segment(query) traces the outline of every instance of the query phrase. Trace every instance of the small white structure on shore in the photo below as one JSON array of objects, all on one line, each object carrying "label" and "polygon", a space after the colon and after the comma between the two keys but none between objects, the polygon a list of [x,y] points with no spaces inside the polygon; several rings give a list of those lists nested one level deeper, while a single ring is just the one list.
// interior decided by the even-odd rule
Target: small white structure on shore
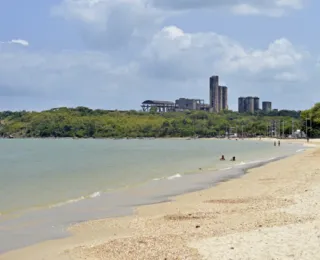
[{"label": "small white structure on shore", "polygon": [[302,131],[298,129],[298,130],[295,131],[292,136],[294,138],[305,138],[306,136],[305,132]]}]

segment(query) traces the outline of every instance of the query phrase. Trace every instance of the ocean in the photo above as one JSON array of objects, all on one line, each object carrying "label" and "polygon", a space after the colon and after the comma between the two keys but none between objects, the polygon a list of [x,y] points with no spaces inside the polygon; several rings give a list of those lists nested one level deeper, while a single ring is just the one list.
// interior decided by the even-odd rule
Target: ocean
[{"label": "ocean", "polygon": [[[168,200],[171,196],[212,186],[223,179],[237,177],[244,173],[243,169],[292,154],[301,148],[292,144],[283,144],[279,147],[274,147],[273,143],[260,141],[229,140],[175,139],[110,140],[92,139],[0,139],[0,230],[4,230],[0,235],[0,253],[34,243],[67,235],[65,231],[66,227],[71,224],[92,219],[130,214],[135,206]],[[220,161],[221,154],[226,157],[226,161]],[[229,161],[232,156],[236,156],[236,162]],[[21,225],[29,222],[33,219],[33,224]],[[17,225],[22,226],[17,229]]]}]

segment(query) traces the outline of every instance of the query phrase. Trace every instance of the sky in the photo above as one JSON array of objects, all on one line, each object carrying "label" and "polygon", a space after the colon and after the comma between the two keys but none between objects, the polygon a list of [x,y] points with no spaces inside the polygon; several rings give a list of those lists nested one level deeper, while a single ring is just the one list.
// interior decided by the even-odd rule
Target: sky
[{"label": "sky", "polygon": [[317,16],[320,5],[320,1],[312,0],[52,0],[1,0],[0,7],[0,110],[41,110],[64,106],[68,107],[85,106],[93,108],[126,110],[131,109],[139,109],[142,102],[148,99],[173,101],[181,97],[190,98],[199,98],[209,102],[209,76],[219,75],[221,84],[229,86],[229,108],[236,111],[238,96],[259,96],[261,101],[273,101],[273,108],[302,110],[309,108],[320,99],[320,33],[315,29],[320,20]]}]

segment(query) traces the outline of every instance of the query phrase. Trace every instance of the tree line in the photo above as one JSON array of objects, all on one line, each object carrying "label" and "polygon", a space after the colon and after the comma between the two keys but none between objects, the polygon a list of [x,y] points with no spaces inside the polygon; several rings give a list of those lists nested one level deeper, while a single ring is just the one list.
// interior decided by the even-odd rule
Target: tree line
[{"label": "tree line", "polygon": [[292,111],[278,111],[273,114],[265,114],[261,113],[253,114],[240,114],[236,112],[228,111],[224,111],[218,114],[210,113],[203,111],[171,112],[165,113],[130,111],[111,111],[99,109],[94,110],[86,107],[68,108],[64,107],[52,109],[40,112],[22,111],[15,112],[11,111],[6,111],[0,112],[0,137],[6,137],[10,136],[27,138],[32,137],[38,138],[59,137],[86,138],[124,138],[157,137],[189,137],[195,135],[201,137],[213,137],[222,136],[231,130],[240,134],[244,133],[246,136],[265,135],[270,134],[270,126],[274,127],[272,122],[278,122],[283,122],[277,131],[283,131],[287,135],[292,133],[292,123],[295,129],[304,129],[305,125],[304,123],[309,114],[312,113],[312,122],[314,129],[309,131],[312,136],[320,136],[319,128],[320,120],[320,103],[309,110],[300,112]]}]

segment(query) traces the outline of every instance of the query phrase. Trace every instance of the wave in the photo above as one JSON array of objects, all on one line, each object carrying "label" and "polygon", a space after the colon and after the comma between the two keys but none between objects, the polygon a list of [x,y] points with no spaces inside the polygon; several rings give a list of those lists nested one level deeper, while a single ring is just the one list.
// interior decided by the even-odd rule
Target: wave
[{"label": "wave", "polygon": [[182,177],[183,176],[179,174],[175,174],[175,175],[167,177],[168,180],[170,180]]},{"label": "wave", "polygon": [[242,161],[237,165],[243,165],[248,164],[248,163]]},{"label": "wave", "polygon": [[49,208],[53,208],[62,206],[68,204],[75,203],[85,199],[89,199],[92,198],[90,199],[96,198],[101,196],[101,192],[100,191],[92,193],[88,196],[83,196],[73,199],[68,200],[63,202],[57,203],[49,206]]},{"label": "wave", "polygon": [[100,197],[101,196],[101,192],[99,191],[97,192],[95,192],[90,195],[89,194],[89,198],[93,198]]},{"label": "wave", "polygon": [[302,152],[306,150],[304,149],[300,149],[295,152],[297,153]]},{"label": "wave", "polygon": [[233,168],[234,167],[229,167],[220,169],[222,171],[229,170]]}]

